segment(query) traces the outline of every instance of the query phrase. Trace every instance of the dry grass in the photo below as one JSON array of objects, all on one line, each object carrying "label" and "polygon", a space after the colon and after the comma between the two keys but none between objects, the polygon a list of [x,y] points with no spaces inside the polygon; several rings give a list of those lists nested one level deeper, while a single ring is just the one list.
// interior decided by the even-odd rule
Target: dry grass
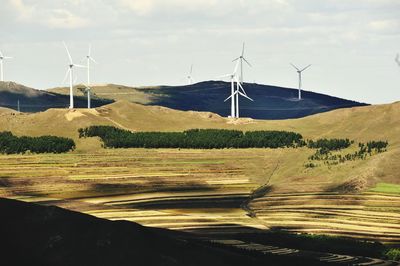
[{"label": "dry grass", "polygon": [[[362,180],[365,191],[379,183],[400,183],[399,175],[400,171],[400,103],[339,110],[295,120],[265,121],[243,119],[235,123],[216,114],[178,111],[160,107],[148,107],[123,101],[92,110],[80,109],[72,110],[54,109],[34,114],[0,114],[0,130],[9,130],[18,135],[40,135],[49,134],[75,138],[77,150],[71,153],[59,155],[20,155],[0,156],[0,195],[48,204],[53,204],[111,219],[125,219],[139,222],[143,224],[183,230],[230,228],[237,230],[244,227],[259,228],[279,228],[290,231],[336,234],[393,242],[400,242],[400,229],[397,221],[400,210],[400,197],[388,194],[384,191],[356,193],[350,190],[342,191],[338,189],[343,184],[352,184],[353,180]],[[389,148],[387,152],[370,157],[365,160],[351,161],[335,166],[322,165],[308,170],[303,166],[314,151],[306,148],[297,149],[191,150],[162,149],[158,150],[133,149],[103,150],[97,138],[79,139],[77,129],[92,125],[112,125],[135,131],[178,131],[194,128],[224,128],[246,130],[287,130],[299,132],[306,138],[350,138],[356,141],[389,140]],[[257,218],[250,218],[240,205],[254,189],[266,184],[271,188],[267,195],[252,202],[250,206],[255,212]]]}]

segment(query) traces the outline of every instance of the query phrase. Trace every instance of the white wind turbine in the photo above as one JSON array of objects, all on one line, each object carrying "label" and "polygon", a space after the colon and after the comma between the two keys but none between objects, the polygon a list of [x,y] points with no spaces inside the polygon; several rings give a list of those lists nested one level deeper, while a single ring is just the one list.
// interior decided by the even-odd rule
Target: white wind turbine
[{"label": "white wind turbine", "polygon": [[[231,81],[231,95],[226,99],[223,101],[225,102],[230,99],[231,99],[231,118],[239,118],[239,95],[240,95],[252,101],[254,101],[249,97],[248,97],[237,77],[237,70],[239,62],[237,62],[233,73],[222,76],[223,77],[229,77]],[[236,91],[235,88],[235,81],[236,83]]]},{"label": "white wind turbine", "polygon": [[3,63],[3,60],[6,59],[12,59],[12,57],[6,56],[5,57],[1,51],[0,52],[0,81],[4,81]]},{"label": "white wind turbine", "polygon": [[240,81],[243,85],[243,61],[248,65],[251,67],[253,66],[246,60],[244,56],[245,48],[245,43],[243,43],[241,55],[232,61],[232,62],[239,61],[240,63],[240,72],[241,72],[240,77]]},{"label": "white wind turbine", "polygon": [[301,70],[295,66],[295,65],[291,63],[291,64],[296,70],[298,74],[299,79],[298,92],[298,99],[301,100],[302,98],[301,92],[302,88],[302,72],[311,66],[311,64]]},{"label": "white wind turbine", "polygon": [[70,104],[69,109],[73,109],[74,108],[73,89],[73,82],[74,84],[73,77],[73,68],[76,67],[82,68],[86,68],[86,67],[82,65],[74,64],[70,53],[64,41],[63,43],[65,48],[68,55],[68,56],[70,63],[68,66],[68,69],[65,76],[64,81],[67,77],[69,73],[70,87]]},{"label": "white wind turbine", "polygon": [[87,94],[88,108],[89,110],[91,107],[91,101],[90,97],[91,93],[90,80],[90,65],[91,61],[97,64],[96,60],[91,56],[91,45],[89,45],[89,48],[88,53],[86,57],[87,65],[87,81],[86,90]]},{"label": "white wind turbine", "polygon": [[192,75],[193,69],[193,63],[190,68],[190,71],[187,77],[188,81],[188,84],[191,85],[193,84],[193,79]]}]

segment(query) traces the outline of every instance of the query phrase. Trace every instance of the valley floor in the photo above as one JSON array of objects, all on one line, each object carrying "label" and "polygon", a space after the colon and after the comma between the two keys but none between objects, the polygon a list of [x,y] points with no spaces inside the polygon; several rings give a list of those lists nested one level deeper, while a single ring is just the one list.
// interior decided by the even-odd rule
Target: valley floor
[{"label": "valley floor", "polygon": [[[333,175],[328,179],[322,179],[316,174],[310,174],[307,169],[289,179],[288,161],[293,160],[294,168],[299,169],[312,151],[299,149],[189,150],[167,149],[156,150],[134,149],[105,149],[90,153],[74,153],[55,155],[16,155],[0,156],[0,197],[5,197],[49,205],[55,205],[112,220],[125,220],[137,222],[143,225],[215,235],[219,233],[256,232],[262,230],[285,231],[296,233],[306,233],[336,235],[395,244],[400,245],[400,193],[383,191],[341,192],[331,188],[343,181]],[[343,168],[352,167],[352,162]],[[339,172],[336,168],[331,172]]]}]

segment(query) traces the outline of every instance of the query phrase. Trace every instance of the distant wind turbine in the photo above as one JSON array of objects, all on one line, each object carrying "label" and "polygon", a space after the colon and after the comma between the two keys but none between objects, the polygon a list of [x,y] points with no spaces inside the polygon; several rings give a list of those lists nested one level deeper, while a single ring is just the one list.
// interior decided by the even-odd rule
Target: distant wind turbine
[{"label": "distant wind turbine", "polygon": [[91,92],[90,81],[90,63],[91,61],[97,64],[96,60],[91,56],[91,45],[89,45],[89,48],[88,53],[86,57],[87,63],[87,83],[86,88],[88,104],[88,109],[92,108],[91,107],[90,96]]},{"label": "distant wind turbine", "polygon": [[192,85],[193,81],[192,73],[193,71],[193,63],[190,68],[190,71],[187,77],[188,81],[188,84],[191,85]]},{"label": "distant wind turbine", "polygon": [[400,55],[398,54],[397,53],[395,60],[395,61],[398,65],[399,67],[400,65]]},{"label": "distant wind turbine", "polygon": [[244,78],[243,77],[243,61],[248,65],[251,67],[253,66],[246,60],[244,56],[245,48],[245,43],[243,43],[241,55],[232,61],[232,62],[239,61],[240,63],[240,81],[243,85]]},{"label": "distant wind turbine", "polygon": [[5,57],[1,51],[0,52],[0,81],[4,81],[3,62],[4,59],[12,59],[12,57],[6,56]]},{"label": "distant wind turbine", "polygon": [[70,104],[69,109],[73,109],[74,108],[73,89],[73,82],[74,84],[73,77],[73,68],[76,67],[82,68],[86,68],[86,67],[82,65],[74,64],[70,53],[64,41],[63,43],[65,48],[70,62],[68,66],[68,69],[65,76],[64,81],[67,77],[69,73],[70,87]]},{"label": "distant wind turbine", "polygon": [[298,74],[299,78],[298,93],[298,99],[301,100],[302,98],[301,91],[302,93],[302,72],[304,71],[311,66],[311,64],[301,70],[298,68],[293,64],[291,64],[296,70]]}]

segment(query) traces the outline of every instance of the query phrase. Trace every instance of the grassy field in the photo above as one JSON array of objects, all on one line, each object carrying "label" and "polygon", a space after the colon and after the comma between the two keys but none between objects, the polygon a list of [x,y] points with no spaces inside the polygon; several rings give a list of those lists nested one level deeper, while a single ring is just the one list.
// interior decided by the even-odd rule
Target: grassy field
[{"label": "grassy field", "polygon": [[[234,231],[266,229],[282,231],[340,235],[400,244],[400,197],[399,193],[400,153],[400,103],[385,105],[338,110],[301,119],[277,121],[263,121],[248,119],[230,120],[211,113],[183,112],[160,107],[147,107],[126,102],[119,102],[92,110],[79,109],[73,110],[52,109],[41,113],[31,114],[0,113],[0,130],[9,130],[15,134],[36,136],[48,134],[74,138],[77,143],[77,150],[68,154],[20,155],[0,155],[0,196],[57,205],[111,219],[124,219],[138,222],[145,225],[190,231],[201,230],[216,232],[222,228]],[[328,138],[350,138],[356,142],[375,140],[389,140],[388,151],[363,160],[349,161],[335,166],[321,165],[314,168],[305,168],[308,159],[315,151],[307,148],[267,149],[180,150],[176,149],[102,149],[98,138],[79,139],[77,129],[91,125],[111,125],[135,131],[178,131],[194,128],[225,128],[245,130],[285,130],[299,132],[307,139]],[[341,153],[353,151],[356,147],[352,146]]]}]

